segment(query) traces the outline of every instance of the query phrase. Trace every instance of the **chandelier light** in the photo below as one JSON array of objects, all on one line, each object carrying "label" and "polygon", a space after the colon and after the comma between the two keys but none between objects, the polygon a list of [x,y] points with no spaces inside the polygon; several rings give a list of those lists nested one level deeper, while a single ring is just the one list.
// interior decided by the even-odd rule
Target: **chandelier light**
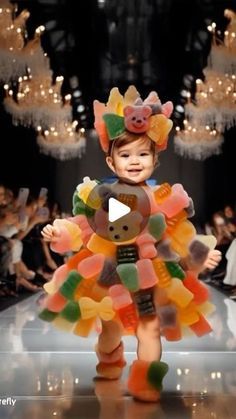
[{"label": "chandelier light", "polygon": [[60,160],[67,160],[73,158],[79,157],[80,158],[85,151],[86,142],[85,135],[85,129],[81,128],[77,131],[78,121],[74,121],[71,123],[65,123],[61,122],[58,126],[51,126],[48,130],[43,130],[41,126],[37,127],[38,134],[37,137],[37,142],[42,153],[50,156]]},{"label": "chandelier light", "polygon": [[8,1],[0,0],[0,80],[7,82],[20,76],[25,73],[26,64],[24,55],[22,53],[25,43],[25,24],[30,14],[27,10],[23,10],[15,19],[13,16],[18,9]]},{"label": "chandelier light", "polygon": [[189,101],[188,102],[185,107],[185,114],[188,119],[195,119],[200,124],[213,126],[220,130],[225,128],[228,129],[235,125],[236,121],[236,92],[235,85],[236,79],[235,74],[231,75],[227,74],[221,74],[207,68],[204,72],[206,83],[199,79],[196,80],[196,86],[195,101],[196,105]]},{"label": "chandelier light", "polygon": [[63,77],[57,77],[54,84],[52,84],[51,75],[51,71],[45,71],[32,77],[30,70],[28,76],[20,77],[18,80],[18,91],[14,98],[13,90],[9,88],[8,84],[3,85],[6,92],[4,103],[6,110],[12,115],[13,123],[16,125],[20,124],[26,126],[31,126],[35,128],[39,125],[46,129],[48,126],[57,124],[61,121],[67,122],[71,121],[71,108],[70,104],[71,96],[67,94],[63,99],[60,94]]},{"label": "chandelier light", "polygon": [[216,25],[214,22],[208,26],[208,30],[213,34],[212,48],[208,62],[208,66],[204,71],[204,81],[200,79],[196,80],[195,98],[191,99],[191,93],[187,91],[187,102],[185,106],[185,118],[183,129],[177,127],[174,139],[175,147],[176,151],[181,155],[196,159],[203,160],[211,155],[220,153],[222,144],[224,139],[223,134],[224,130],[232,128],[236,123],[236,36],[236,15],[233,11],[226,9],[225,16],[230,20],[227,29],[224,33],[224,41],[220,40],[218,36],[219,31],[216,32]]},{"label": "chandelier light", "polygon": [[191,123],[184,119],[184,129],[181,130],[180,127],[176,127],[176,132],[174,140],[175,148],[176,152],[182,156],[192,158],[198,160],[204,160],[210,156],[214,154],[220,154],[223,141],[223,137],[221,133],[215,129],[211,129],[209,125],[201,126],[197,123]]},{"label": "chandelier light", "polygon": [[217,35],[216,29],[216,25],[214,22],[208,26],[208,30],[212,33],[213,37],[213,41],[210,55],[209,60],[209,66],[219,72],[224,73],[234,74],[236,71],[236,14],[233,10],[226,9],[224,12],[224,16],[229,19],[229,23],[224,33],[224,40],[222,41]]}]

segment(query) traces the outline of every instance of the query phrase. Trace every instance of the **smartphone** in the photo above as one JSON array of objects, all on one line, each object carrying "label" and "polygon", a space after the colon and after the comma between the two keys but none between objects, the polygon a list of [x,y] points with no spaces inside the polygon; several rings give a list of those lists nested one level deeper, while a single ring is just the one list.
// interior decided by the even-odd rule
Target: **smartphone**
[{"label": "smartphone", "polygon": [[44,187],[41,187],[39,194],[39,198],[47,198],[48,193],[48,189]]},{"label": "smartphone", "polygon": [[20,207],[25,207],[29,194],[29,188],[20,188],[19,191],[17,199],[17,205]]}]

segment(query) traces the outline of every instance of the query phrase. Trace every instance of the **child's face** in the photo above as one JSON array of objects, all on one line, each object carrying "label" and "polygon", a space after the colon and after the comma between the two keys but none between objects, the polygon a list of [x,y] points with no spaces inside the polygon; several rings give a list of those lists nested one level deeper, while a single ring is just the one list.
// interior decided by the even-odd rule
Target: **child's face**
[{"label": "child's face", "polygon": [[154,170],[157,157],[153,155],[151,148],[151,140],[146,140],[140,139],[125,145],[118,148],[114,146],[112,156],[107,157],[106,161],[111,170],[120,178],[123,178],[129,180],[133,183],[137,184],[143,182],[149,178]]}]

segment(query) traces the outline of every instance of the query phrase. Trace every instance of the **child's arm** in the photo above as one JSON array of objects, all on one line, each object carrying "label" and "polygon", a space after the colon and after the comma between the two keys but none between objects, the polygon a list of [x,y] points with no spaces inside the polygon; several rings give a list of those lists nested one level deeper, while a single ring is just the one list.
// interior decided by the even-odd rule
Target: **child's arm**
[{"label": "child's arm", "polygon": [[213,250],[208,249],[208,250],[205,254],[205,256],[201,261],[196,259],[193,254],[190,253],[188,256],[180,261],[181,266],[186,270],[194,271],[197,275],[205,270],[205,269],[214,270],[217,266],[221,260],[222,256],[221,252],[218,250],[213,249]]},{"label": "child's arm", "polygon": [[78,224],[66,219],[56,219],[53,223],[53,225],[48,224],[44,227],[42,231],[42,235],[45,241],[50,242],[50,246],[53,251],[60,253],[64,253],[70,251],[78,251],[81,247],[83,243],[81,236],[81,230]]},{"label": "child's arm", "polygon": [[58,241],[58,238],[59,240],[61,233],[60,235],[60,230],[52,225],[51,224],[47,224],[43,229],[41,233],[45,241],[48,242]]},{"label": "child's arm", "polygon": [[220,262],[222,257],[222,255],[220,251],[215,249],[211,250],[209,250],[209,252],[205,261],[202,267],[202,270],[208,269],[211,270],[215,269]]}]

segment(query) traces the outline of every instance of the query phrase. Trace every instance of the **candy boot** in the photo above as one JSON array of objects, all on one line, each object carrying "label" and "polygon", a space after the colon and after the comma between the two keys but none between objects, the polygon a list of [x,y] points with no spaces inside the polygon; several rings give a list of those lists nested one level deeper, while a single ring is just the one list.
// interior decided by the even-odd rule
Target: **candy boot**
[{"label": "candy boot", "polygon": [[128,379],[128,390],[131,395],[135,398],[142,401],[151,402],[155,402],[160,399],[160,395],[162,388],[162,381],[168,370],[168,366],[165,362],[157,361],[149,362],[141,360],[135,360],[131,366]]},{"label": "candy boot", "polygon": [[123,353],[124,352],[123,343],[121,342],[118,347],[113,350],[112,352],[108,353],[101,351],[97,345],[95,349],[99,362],[96,367],[96,370],[98,374],[98,376],[111,380],[120,378],[121,375],[124,367],[126,364]]}]

